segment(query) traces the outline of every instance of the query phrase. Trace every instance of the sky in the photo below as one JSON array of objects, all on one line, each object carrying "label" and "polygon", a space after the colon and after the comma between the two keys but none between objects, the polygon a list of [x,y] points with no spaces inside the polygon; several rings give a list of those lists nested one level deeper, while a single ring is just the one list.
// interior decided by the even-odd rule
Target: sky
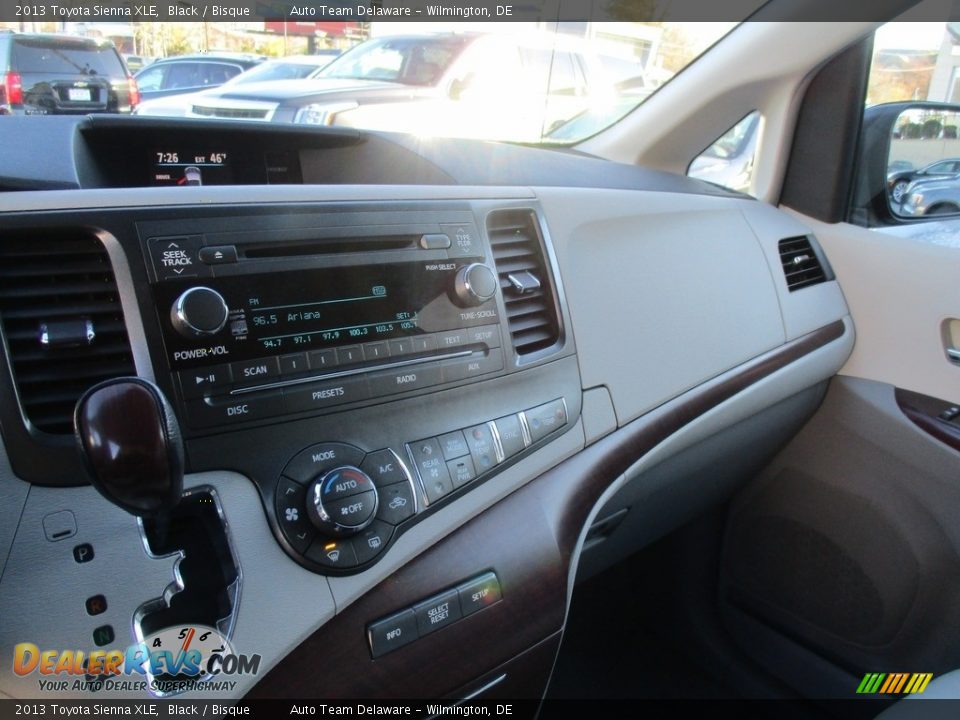
[{"label": "sky", "polygon": [[935,50],[939,49],[945,29],[945,22],[897,22],[886,24],[877,31],[875,38],[875,49],[891,48],[898,49],[920,49]]}]

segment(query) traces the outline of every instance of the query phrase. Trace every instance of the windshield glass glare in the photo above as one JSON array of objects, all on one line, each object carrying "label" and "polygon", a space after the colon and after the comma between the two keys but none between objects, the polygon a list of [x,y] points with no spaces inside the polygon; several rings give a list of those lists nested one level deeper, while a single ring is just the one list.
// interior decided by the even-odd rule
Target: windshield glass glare
[{"label": "windshield glass glare", "polygon": [[[458,137],[552,145],[571,145],[602,131],[633,110],[737,25],[733,22],[264,22],[259,23],[189,22],[95,23],[30,23],[29,33],[58,34],[56,51],[24,45],[22,64],[48,75],[64,71],[106,73],[97,63],[126,59],[127,69],[134,70],[141,94],[131,111],[137,115],[333,126],[415,134],[421,137]],[[98,39],[110,49],[110,58],[76,57],[62,47],[65,34]],[[8,114],[36,113],[32,108],[8,108]],[[0,23],[0,29],[23,33],[25,29]]]}]

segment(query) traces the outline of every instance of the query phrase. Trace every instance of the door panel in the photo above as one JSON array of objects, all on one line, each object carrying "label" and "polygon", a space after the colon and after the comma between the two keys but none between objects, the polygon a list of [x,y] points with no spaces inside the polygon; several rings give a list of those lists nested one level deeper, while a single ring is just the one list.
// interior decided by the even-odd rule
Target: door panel
[{"label": "door panel", "polygon": [[[955,641],[960,628],[960,454],[919,428],[902,412],[891,384],[839,376],[833,380],[821,409],[783,452],[738,496],[729,513],[723,552],[719,599],[726,625],[745,652],[764,662],[773,673],[805,696],[853,695],[863,673],[901,671],[942,673],[960,667],[960,646]],[[773,660],[811,654],[817,660],[804,662],[801,674],[792,663]],[[855,679],[844,691],[844,678]]]}]

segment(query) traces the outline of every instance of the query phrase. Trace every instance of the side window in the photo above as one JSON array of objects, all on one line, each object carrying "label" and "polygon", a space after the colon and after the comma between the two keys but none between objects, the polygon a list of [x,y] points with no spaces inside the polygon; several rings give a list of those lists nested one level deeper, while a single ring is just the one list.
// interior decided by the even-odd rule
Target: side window
[{"label": "side window", "polygon": [[166,66],[159,66],[150,68],[137,75],[137,84],[141,92],[157,91],[161,89],[166,71]]},{"label": "side window", "polygon": [[199,63],[187,62],[182,62],[171,65],[164,85],[164,89],[174,89],[198,87],[202,85]]},{"label": "side window", "polygon": [[240,73],[241,69],[237,66],[233,65],[216,63],[204,63],[200,72],[200,80],[202,85],[207,86],[214,86],[222,84],[233,77]]},{"label": "side window", "polygon": [[760,113],[753,111],[738,122],[712,144],[690,164],[687,174],[691,177],[714,183],[736,191],[750,193],[755,156],[760,128]]}]

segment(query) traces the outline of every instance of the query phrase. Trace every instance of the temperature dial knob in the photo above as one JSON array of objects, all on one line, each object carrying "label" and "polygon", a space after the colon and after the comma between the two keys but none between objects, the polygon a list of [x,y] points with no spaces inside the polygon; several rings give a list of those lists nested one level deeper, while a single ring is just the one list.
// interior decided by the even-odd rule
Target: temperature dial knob
[{"label": "temperature dial knob", "polygon": [[193,287],[182,293],[174,303],[171,312],[171,320],[174,327],[183,337],[194,338],[216,334],[226,325],[229,312],[226,302],[221,294],[211,288],[203,287]]},{"label": "temperature dial knob", "polygon": [[372,523],[376,514],[378,505],[378,497],[375,485],[368,475],[354,466],[347,465],[334,468],[315,479],[309,487],[307,495],[307,514],[313,524],[325,534],[332,537],[341,537],[356,534]]},{"label": "temperature dial knob", "polygon": [[495,296],[499,282],[495,273],[487,266],[481,263],[471,263],[461,268],[456,275],[454,290],[457,299],[462,306],[474,306],[479,305],[491,299]]}]

